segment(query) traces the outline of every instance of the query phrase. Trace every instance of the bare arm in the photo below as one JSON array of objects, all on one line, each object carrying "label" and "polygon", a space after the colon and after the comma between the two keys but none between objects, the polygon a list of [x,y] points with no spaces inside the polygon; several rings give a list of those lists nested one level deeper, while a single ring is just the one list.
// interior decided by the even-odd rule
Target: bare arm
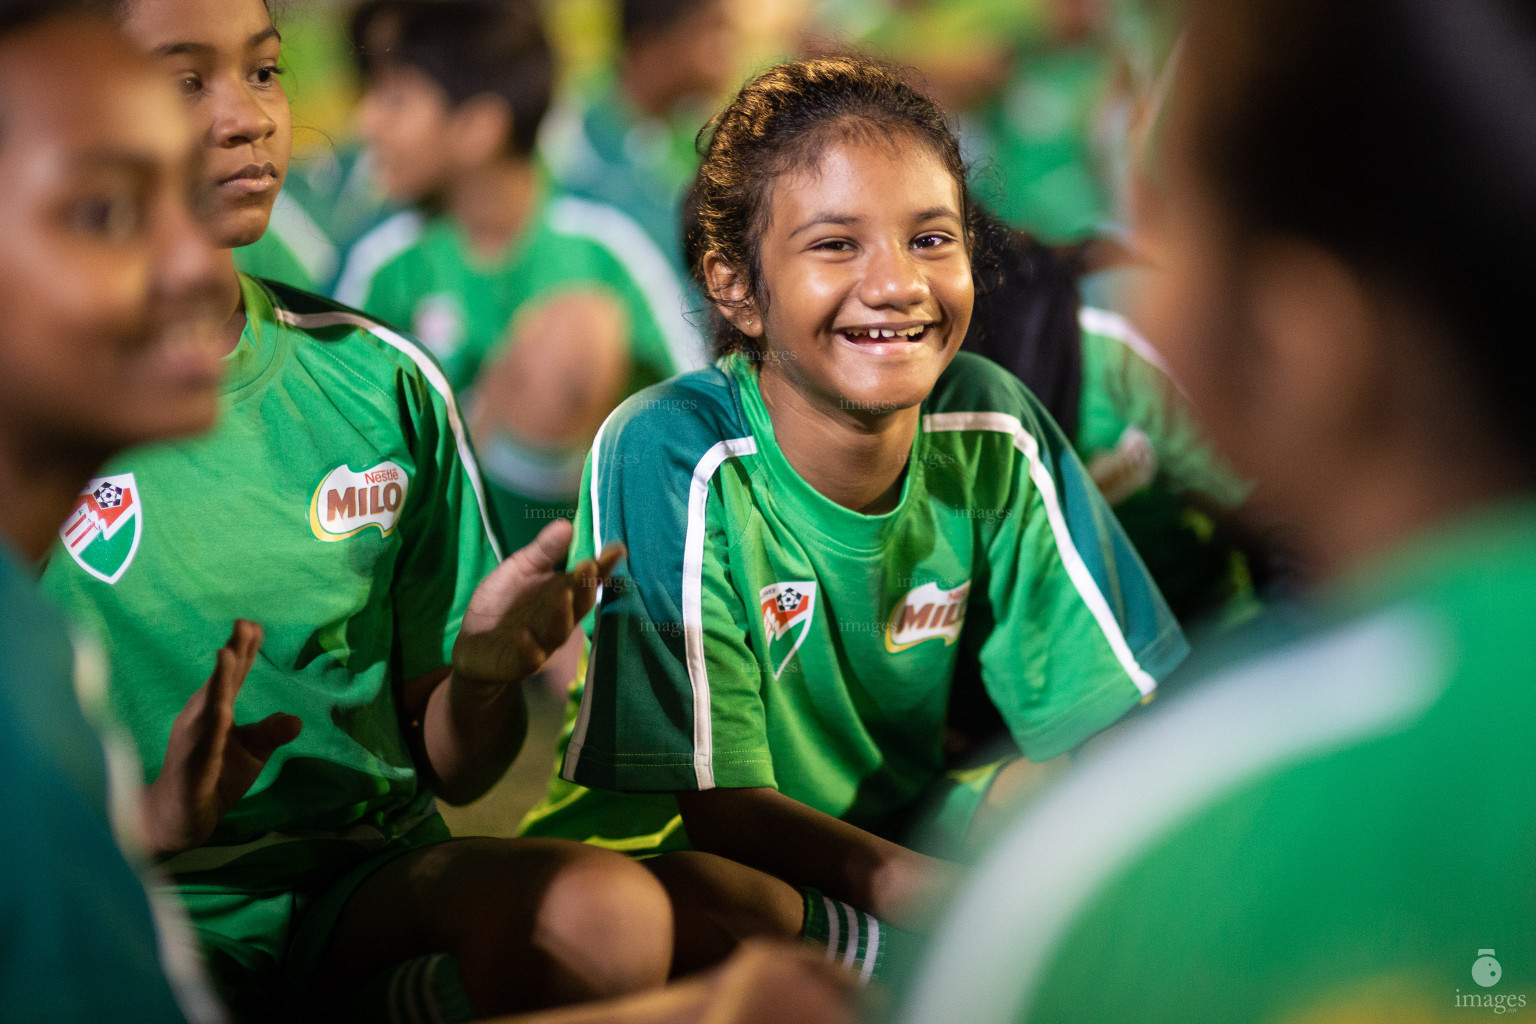
[{"label": "bare arm", "polygon": [[915,852],[809,807],[767,787],[677,793],[677,799],[692,847],[760,869],[796,886],[806,885],[900,927],[915,930],[927,924],[959,870],[955,865]]},{"label": "bare arm", "polygon": [[531,544],[510,556],[478,586],[467,608],[449,667],[407,683],[402,690],[402,702],[420,729],[420,746],[436,793],[449,804],[463,804],[478,798],[499,780],[521,747],[526,730],[526,711],[521,684],[561,647],[594,604],[599,581],[610,574],[623,549],[612,545],[597,559],[587,559],[568,572],[562,571],[572,534],[571,524],[561,519],[546,527]]},{"label": "bare arm", "polygon": [[469,412],[471,431],[479,442],[502,430],[528,442],[553,447],[589,442],[607,415],[620,402],[630,371],[628,316],[619,301],[606,291],[586,288],[559,293],[519,316],[510,329],[508,343],[481,373]]}]

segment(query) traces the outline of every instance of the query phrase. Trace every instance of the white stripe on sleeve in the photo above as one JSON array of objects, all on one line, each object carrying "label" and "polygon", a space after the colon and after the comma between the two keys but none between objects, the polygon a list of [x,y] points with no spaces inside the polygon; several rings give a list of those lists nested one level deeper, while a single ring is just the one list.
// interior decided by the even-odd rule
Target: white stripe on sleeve
[{"label": "white stripe on sleeve", "polygon": [[1143,696],[1152,693],[1157,687],[1157,681],[1142,668],[1130,648],[1118,621],[1076,547],[1062,509],[1054,478],[1040,457],[1040,445],[1017,418],[1000,412],[955,412],[930,414],[924,417],[924,429],[933,432],[960,431],[992,431],[1010,435],[1015,446],[1028,460],[1030,478],[1041,495],[1055,542],[1069,577],[1100,628],[1117,660]]},{"label": "white stripe on sleeve", "polygon": [[712,757],[712,716],[703,637],[702,608],[702,574],[706,528],[705,518],[711,479],[727,458],[757,454],[757,442],[752,436],[719,441],[708,450],[696,465],[692,476],[683,562],[681,599],[686,659],[693,696],[694,763],[697,784],[700,791],[714,788]]}]

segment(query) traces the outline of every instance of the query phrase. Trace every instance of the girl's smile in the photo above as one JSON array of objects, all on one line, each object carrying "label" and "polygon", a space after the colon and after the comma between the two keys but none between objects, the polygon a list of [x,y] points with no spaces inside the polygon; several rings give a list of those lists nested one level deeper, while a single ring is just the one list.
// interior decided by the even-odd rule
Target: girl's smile
[{"label": "girl's smile", "polygon": [[853,346],[859,351],[873,356],[907,356],[919,353],[921,343],[937,330],[942,330],[942,324],[909,321],[851,326],[834,329],[834,333],[840,342]]},{"label": "girl's smile", "polygon": [[916,410],[958,349],[969,323],[974,293],[958,182],[937,156],[913,139],[874,136],[828,141],[818,161],[805,169],[783,173],[774,183],[768,221],[760,242],[762,293],[750,307],[731,311],[737,326],[772,355],[762,365],[766,393],[786,384],[835,417],[865,419]]}]

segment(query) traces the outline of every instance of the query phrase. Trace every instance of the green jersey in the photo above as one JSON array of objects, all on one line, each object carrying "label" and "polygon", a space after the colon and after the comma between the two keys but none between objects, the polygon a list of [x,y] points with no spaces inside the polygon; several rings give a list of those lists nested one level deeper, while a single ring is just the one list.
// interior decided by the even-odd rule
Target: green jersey
[{"label": "green jersey", "polygon": [[1073,240],[1094,232],[1109,211],[1109,196],[1097,173],[1093,151],[1094,119],[1105,90],[1110,65],[1104,48],[1096,43],[1069,49],[1036,49],[1022,55],[1010,80],[996,100],[981,112],[978,135],[967,142],[983,150],[974,165],[983,169],[995,167],[997,182],[984,173],[974,184],[982,198],[1010,225],[1026,229],[1048,241]]},{"label": "green jersey", "polygon": [[1536,999],[1536,693],[1530,668],[1536,661],[1536,507],[1527,504],[1477,516],[1428,539],[1336,592],[1324,607],[1285,629],[1282,642],[1183,691],[1110,739],[1026,814],[978,871],[935,941],[900,1020],[927,1024],[1041,1021],[1258,1022],[1345,1020],[1441,1020],[1520,1010]]},{"label": "green jersey", "polygon": [[[328,274],[316,275],[317,290],[328,293],[341,270],[341,256],[362,236],[400,210],[379,192],[370,153],[361,143],[351,142],[310,151],[291,163],[283,187],[283,195],[290,197],[314,226],[310,236],[326,240],[332,247]],[[269,232],[279,226],[276,208]],[[283,231],[285,237],[291,237],[295,232]]]},{"label": "green jersey", "polygon": [[[85,720],[76,696],[87,698],[104,683],[100,654],[73,646],[62,616],[38,594],[34,579],[0,548],[0,779],[22,831],[0,849],[0,915],[6,923],[6,939],[0,950],[0,1019],[17,1022],[116,1020],[161,1024],[188,1019],[219,1019],[219,1012],[198,989],[195,959],[175,964],[180,985],[174,990],[160,959],[156,925],[174,928],[177,922],[151,903],[145,889],[114,841],[109,805],[119,796],[102,741]],[[168,942],[163,950],[174,953],[179,943]]]},{"label": "green jersey", "polygon": [[[1183,621],[1222,608],[1230,612],[1252,603],[1243,557],[1220,536],[1210,513],[1232,510],[1243,503],[1251,489],[1216,457],[1159,355],[1122,316],[1086,306],[1080,311],[1082,376],[1075,449],[1100,482],[1117,515],[1173,609]],[[1113,472],[1099,472],[1112,464]]]},{"label": "green jersey", "polygon": [[[452,386],[461,393],[472,387],[482,363],[507,341],[509,327],[520,312],[566,289],[595,287],[616,296],[627,313],[632,374],[625,394],[702,364],[702,343],[683,316],[683,290],[656,246],[634,222],[611,207],[562,196],[540,206],[531,223],[501,258],[487,265],[474,255],[461,228],[448,216],[428,218],[416,212],[400,213],[356,244],[336,290],[338,300],[410,329],[439,358]],[[582,447],[549,451],[503,434],[484,441],[484,465],[500,533],[509,550],[524,546],[549,519],[572,514],[585,451]]]},{"label": "green jersey", "polygon": [[238,722],[289,711],[304,721],[299,739],[278,749],[248,794],[224,817],[208,843],[165,864],[180,884],[244,891],[294,890],[329,879],[437,816],[400,724],[397,685],[446,666],[470,593],[497,561],[472,454],[450,388],[430,356],[409,339],[324,299],[242,277],[247,325],[229,361],[220,421],[200,438],[140,449],[114,461],[81,497],[45,570],[45,589],[110,644],[112,709],[137,744],[146,780],[158,774],[174,718],[208,673],[237,616],[261,623],[266,640],[234,707]]},{"label": "green jersey", "polygon": [[312,291],[322,287],[335,276],[339,259],[336,247],[285,186],[274,204],[268,229],[257,242],[234,250],[235,264],[240,271],[254,277],[270,279],[300,290]]},{"label": "green jersey", "polygon": [[540,127],[540,151],[561,191],[609,205],[622,211],[644,230],[681,279],[687,274],[681,235],[681,202],[699,166],[694,136],[709,112],[687,111],[687,115],[668,119],[651,117],[634,108],[611,73],[597,79],[578,94],[567,94],[550,112]]},{"label": "green jersey", "polygon": [[499,258],[487,263],[474,254],[462,229],[448,216],[428,217],[414,210],[397,215],[366,235],[352,248],[334,294],[338,301],[409,330],[436,355],[456,392],[470,388],[485,357],[505,342],[508,329],[520,309],[561,289],[588,286],[612,292],[628,312],[631,328],[631,356],[638,378],[649,384],[701,364],[703,345],[684,317],[681,286],[664,263],[648,264],[656,248],[633,222],[613,208],[570,197],[558,197],[541,204],[528,226]]},{"label": "green jersey", "polygon": [[1065,439],[1018,380],[985,359],[961,352],[925,401],[897,508],[883,515],[858,514],[825,498],[795,472],[778,446],[751,362],[739,355],[631,398],[604,424],[587,465],[573,558],[620,540],[628,546],[628,577],[599,604],[587,678],[563,763],[563,777],[592,791],[556,782],[546,805],[530,813],[529,830],[647,850],[683,845],[673,792],[711,788],[773,786],[798,801],[871,830],[890,835],[944,770],[942,741],[951,680],[961,654],[978,659],[983,683],[1025,754],[1042,761],[1076,746],[1138,703],[1186,653],[1183,635]]}]

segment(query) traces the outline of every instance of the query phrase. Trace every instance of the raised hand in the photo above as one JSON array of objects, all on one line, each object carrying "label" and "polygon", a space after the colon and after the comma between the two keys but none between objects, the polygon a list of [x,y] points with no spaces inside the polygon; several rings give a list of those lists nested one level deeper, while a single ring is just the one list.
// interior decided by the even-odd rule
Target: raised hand
[{"label": "raised hand", "polygon": [[217,651],[215,669],[205,684],[194,692],[174,721],[161,773],[145,790],[142,808],[144,838],[151,854],[162,858],[206,843],[220,819],[246,794],[276,749],[298,737],[302,724],[296,716],[278,713],[250,725],[235,726],[233,705],[263,641],[261,626],[246,620],[236,620],[228,643]]},{"label": "raised hand", "polygon": [[586,559],[567,572],[561,571],[574,531],[569,521],[559,520],[544,528],[532,543],[508,557],[482,581],[471,598],[452,655],[452,669],[455,680],[477,684],[501,686],[522,680],[537,670],[569,638],[573,629],[595,603],[599,584],[606,581],[625,552],[621,544],[610,544],[594,559]]}]

